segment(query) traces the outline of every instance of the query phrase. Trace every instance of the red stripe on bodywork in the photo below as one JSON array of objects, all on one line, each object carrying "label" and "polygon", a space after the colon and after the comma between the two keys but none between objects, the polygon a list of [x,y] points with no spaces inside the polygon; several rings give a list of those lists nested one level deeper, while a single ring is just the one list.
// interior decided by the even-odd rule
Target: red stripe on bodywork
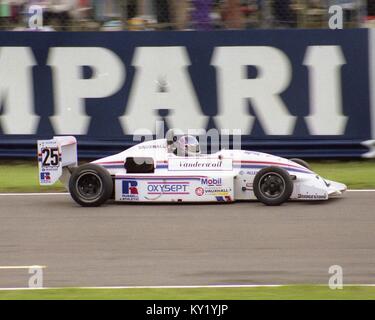
[{"label": "red stripe on bodywork", "polygon": [[239,160],[235,160],[232,162],[239,163],[243,164],[241,163],[247,164],[245,163],[256,164],[266,164],[271,165],[286,166],[293,167],[295,168],[308,170],[308,169],[301,166],[294,165],[285,163],[272,162],[264,161],[260,161],[242,160],[244,161]]},{"label": "red stripe on bodywork", "polygon": [[181,194],[187,195],[191,193],[187,192],[150,192],[147,194],[154,195],[183,195]]},{"label": "red stripe on bodywork", "polygon": [[125,162],[123,161],[110,161],[106,162],[93,162],[96,164],[122,164]]},{"label": "red stripe on bodywork", "polygon": [[184,181],[183,182],[179,181],[172,181],[168,182],[162,181],[153,181],[151,182],[146,182],[149,184],[190,184],[190,182]]}]

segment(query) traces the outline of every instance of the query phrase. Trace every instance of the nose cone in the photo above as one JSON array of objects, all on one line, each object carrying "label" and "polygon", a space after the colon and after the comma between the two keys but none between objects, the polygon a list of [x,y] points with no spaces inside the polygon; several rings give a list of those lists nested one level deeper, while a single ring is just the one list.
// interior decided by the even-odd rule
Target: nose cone
[{"label": "nose cone", "polygon": [[327,180],[325,178],[325,180],[328,185],[328,194],[330,198],[333,197],[341,196],[347,189],[347,187],[345,184],[333,181]]}]

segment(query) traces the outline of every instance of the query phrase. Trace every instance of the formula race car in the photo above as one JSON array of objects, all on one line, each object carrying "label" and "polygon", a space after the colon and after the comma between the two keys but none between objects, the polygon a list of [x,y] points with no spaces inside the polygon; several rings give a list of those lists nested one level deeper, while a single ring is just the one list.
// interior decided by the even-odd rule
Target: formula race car
[{"label": "formula race car", "polygon": [[202,154],[197,139],[192,136],[184,136],[143,142],[115,155],[104,158],[79,166],[77,160],[77,140],[71,136],[55,137],[51,140],[38,141],[39,180],[41,185],[53,185],[58,179],[64,184],[74,200],[82,206],[99,206],[111,199],[120,202],[232,202],[238,200],[258,200],[267,205],[280,205],[289,200],[324,200],[342,195],[347,187],[343,184],[325,179],[312,171],[307,163],[299,159],[287,159],[258,152],[239,150],[224,150],[211,154]]}]

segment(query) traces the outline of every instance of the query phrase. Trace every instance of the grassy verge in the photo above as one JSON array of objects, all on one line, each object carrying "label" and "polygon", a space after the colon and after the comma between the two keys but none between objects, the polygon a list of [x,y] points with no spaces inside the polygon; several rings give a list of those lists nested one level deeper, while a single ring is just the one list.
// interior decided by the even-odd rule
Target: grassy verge
[{"label": "grassy verge", "polygon": [[375,160],[363,160],[361,161],[333,161],[315,162],[311,162],[312,169],[323,177],[332,180],[344,183],[348,186],[349,189],[364,189],[368,188],[371,189],[375,188]]},{"label": "grassy verge", "polygon": [[[360,161],[333,161],[311,162],[312,169],[325,178],[345,183],[350,189],[375,188],[375,160]],[[41,192],[64,191],[63,186],[59,183],[51,187],[41,187],[38,183],[38,177],[37,162],[8,162],[0,163],[0,192]]]},{"label": "grassy verge", "polygon": [[176,299],[187,300],[191,299],[206,300],[229,300],[233,299],[244,300],[327,300],[354,300],[358,299],[369,300],[375,300],[375,287],[348,286],[341,290],[331,290],[326,286],[298,285],[296,286],[270,287],[240,288],[205,288],[171,289],[76,289],[72,288],[62,289],[56,289],[0,291],[0,300],[5,300],[14,299],[18,300],[25,299],[29,300],[34,299],[54,299],[59,300],[63,299],[76,300],[113,299],[140,300],[172,300]]},{"label": "grassy verge", "polygon": [[38,166],[36,162],[21,162],[17,161],[12,163],[8,161],[3,163],[0,162],[0,192],[59,192],[65,190],[61,183],[59,182],[52,186],[47,187],[39,185],[38,170]]}]

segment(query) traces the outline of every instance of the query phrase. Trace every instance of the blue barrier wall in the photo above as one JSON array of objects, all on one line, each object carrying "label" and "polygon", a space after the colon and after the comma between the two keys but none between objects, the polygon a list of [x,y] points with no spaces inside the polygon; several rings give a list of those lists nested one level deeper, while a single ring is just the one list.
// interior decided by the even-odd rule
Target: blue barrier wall
[{"label": "blue barrier wall", "polygon": [[91,33],[0,33],[0,157],[34,157],[36,139],[47,139],[55,135],[76,135],[79,142],[79,156],[93,158],[118,152],[134,144],[133,134],[159,132],[157,127],[163,121],[162,132],[172,127],[183,129],[229,129],[230,133],[242,131],[242,148],[268,152],[290,157],[359,157],[369,150],[360,144],[371,138],[371,122],[368,30],[269,30],[194,32],[125,32]]}]

